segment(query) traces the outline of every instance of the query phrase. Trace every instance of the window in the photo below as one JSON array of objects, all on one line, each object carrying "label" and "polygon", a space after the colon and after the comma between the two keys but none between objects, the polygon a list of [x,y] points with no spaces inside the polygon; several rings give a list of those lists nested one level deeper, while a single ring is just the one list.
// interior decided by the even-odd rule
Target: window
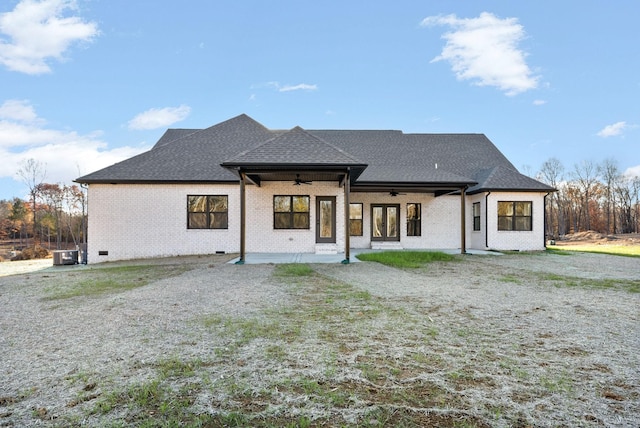
[{"label": "window", "polygon": [[407,203],[407,236],[421,236],[421,204],[417,203]]},{"label": "window", "polygon": [[188,208],[187,229],[228,229],[228,196],[224,195],[188,195]]},{"label": "window", "polygon": [[310,200],[309,196],[274,196],[274,229],[310,229],[310,221],[309,212]]},{"label": "window", "polygon": [[480,206],[480,202],[476,202],[474,203],[473,204],[473,230],[476,231],[481,231],[480,212],[481,207]]},{"label": "window", "polygon": [[498,201],[498,230],[511,231],[532,231],[532,201],[516,202],[509,201],[509,202]]},{"label": "window", "polygon": [[350,203],[349,210],[349,230],[351,236],[363,236],[363,203]]}]

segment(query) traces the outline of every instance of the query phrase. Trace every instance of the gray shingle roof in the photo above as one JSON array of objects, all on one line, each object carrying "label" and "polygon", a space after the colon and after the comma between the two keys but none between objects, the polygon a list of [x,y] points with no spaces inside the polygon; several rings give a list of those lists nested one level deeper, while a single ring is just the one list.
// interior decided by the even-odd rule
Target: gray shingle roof
[{"label": "gray shingle roof", "polygon": [[86,183],[109,182],[237,182],[237,176],[225,167],[247,165],[359,165],[366,168],[357,179],[358,183],[392,183],[423,184],[452,183],[470,185],[469,193],[490,190],[507,190],[552,191],[551,187],[520,174],[484,134],[406,134],[396,130],[307,130],[297,127],[287,131],[269,129],[244,114],[205,129],[169,129],[159,140],[151,150],[111,166],[79,178],[75,181]]},{"label": "gray shingle roof", "polygon": [[350,155],[343,150],[298,127],[291,130],[276,136],[253,148],[246,150],[234,157],[225,161],[222,165],[262,165],[266,164],[281,165],[296,165],[300,164],[321,165],[351,165],[364,163]]},{"label": "gray shingle roof", "polygon": [[[237,182],[237,176],[219,165],[223,160],[234,156],[240,151],[249,147],[253,147],[277,135],[277,131],[271,131],[245,114],[205,129],[188,132],[167,132],[151,150],[80,178],[75,181],[88,183],[95,182]],[[170,141],[171,136],[179,138]]]},{"label": "gray shingle roof", "polygon": [[476,180],[479,184],[468,189],[468,193],[475,193],[487,190],[499,190],[508,191],[512,190],[523,191],[553,191],[553,188],[534,179],[519,173],[515,169],[509,168],[500,165],[493,168],[478,170],[476,174]]}]

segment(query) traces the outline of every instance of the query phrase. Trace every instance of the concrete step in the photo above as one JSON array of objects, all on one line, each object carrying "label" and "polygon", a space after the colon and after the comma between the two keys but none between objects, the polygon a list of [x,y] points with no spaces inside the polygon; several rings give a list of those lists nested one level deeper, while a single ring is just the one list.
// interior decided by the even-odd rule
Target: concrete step
[{"label": "concrete step", "polygon": [[380,250],[402,250],[403,248],[400,242],[398,241],[372,241],[371,244],[371,249]]},{"label": "concrete step", "polygon": [[332,243],[330,244],[316,244],[315,249],[315,254],[320,254],[318,255],[327,254],[336,254],[338,253],[338,249],[336,244]]}]

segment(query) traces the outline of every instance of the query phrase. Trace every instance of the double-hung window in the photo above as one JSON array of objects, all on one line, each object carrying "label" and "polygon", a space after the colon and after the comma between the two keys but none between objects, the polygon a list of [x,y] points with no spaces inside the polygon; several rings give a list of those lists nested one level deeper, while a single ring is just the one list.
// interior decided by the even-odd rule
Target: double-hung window
[{"label": "double-hung window", "polygon": [[481,216],[480,212],[481,208],[480,206],[480,202],[476,202],[474,203],[473,204],[473,230],[476,231],[480,231],[481,229]]},{"label": "double-hung window", "polygon": [[363,236],[363,203],[350,203],[349,210],[349,232],[351,236]]},{"label": "double-hung window", "polygon": [[532,231],[532,201],[498,201],[498,230],[503,231]]},{"label": "double-hung window", "polygon": [[310,197],[307,195],[288,195],[286,196],[274,196],[274,229],[310,229]]},{"label": "double-hung window", "polygon": [[228,229],[228,195],[189,195],[187,198],[187,229]]},{"label": "double-hung window", "polygon": [[408,203],[407,206],[407,217],[406,215],[407,223],[407,236],[421,236],[421,203]]}]

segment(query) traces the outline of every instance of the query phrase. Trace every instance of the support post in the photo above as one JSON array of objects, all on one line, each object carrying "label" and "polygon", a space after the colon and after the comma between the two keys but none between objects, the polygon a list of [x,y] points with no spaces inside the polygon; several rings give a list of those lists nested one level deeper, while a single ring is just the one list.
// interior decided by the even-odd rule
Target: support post
[{"label": "support post", "polygon": [[245,256],[246,224],[246,202],[245,179],[245,174],[242,172],[240,172],[240,218],[240,257],[236,264],[245,264]]},{"label": "support post", "polygon": [[461,254],[466,254],[466,200],[465,202],[466,196],[466,186],[461,188]]},{"label": "support post", "polygon": [[340,263],[345,264],[350,264],[350,229],[349,225],[350,213],[350,172],[348,168],[344,181],[344,210],[345,224],[344,228],[345,238],[345,259]]}]

